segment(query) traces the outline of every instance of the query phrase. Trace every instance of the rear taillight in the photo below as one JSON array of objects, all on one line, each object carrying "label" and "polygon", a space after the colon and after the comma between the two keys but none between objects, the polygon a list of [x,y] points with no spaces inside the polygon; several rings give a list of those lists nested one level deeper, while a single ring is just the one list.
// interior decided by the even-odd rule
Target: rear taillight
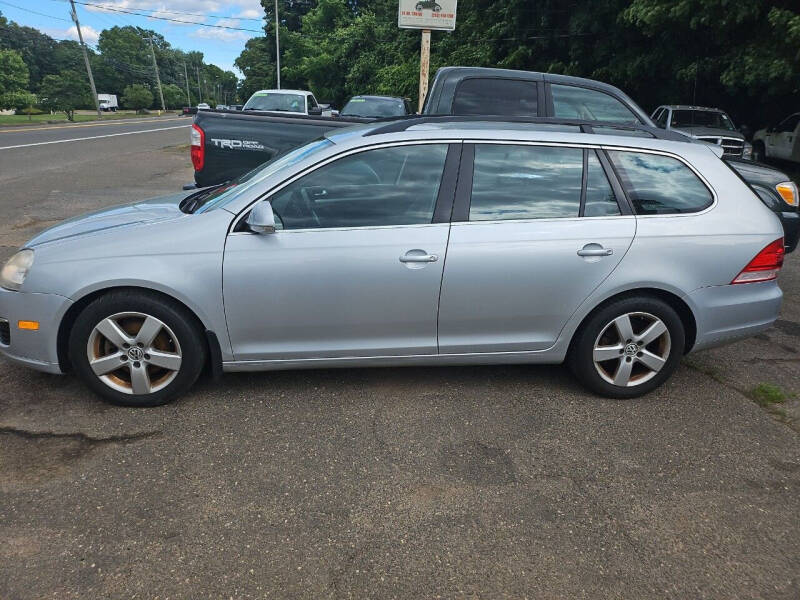
[{"label": "rear taillight", "polygon": [[783,264],[785,252],[783,237],[771,243],[758,253],[731,283],[736,284],[750,283],[767,281],[776,279]]},{"label": "rear taillight", "polygon": [[205,148],[205,135],[203,130],[194,123],[191,130],[191,159],[195,171],[200,171],[204,168]]}]

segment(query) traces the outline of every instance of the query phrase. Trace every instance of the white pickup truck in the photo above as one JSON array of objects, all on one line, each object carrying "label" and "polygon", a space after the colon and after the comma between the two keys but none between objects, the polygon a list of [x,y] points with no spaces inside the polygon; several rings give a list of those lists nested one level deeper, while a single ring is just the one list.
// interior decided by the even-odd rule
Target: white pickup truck
[{"label": "white pickup truck", "polygon": [[773,158],[796,162],[800,163],[800,111],[787,117],[777,125],[756,131],[753,138],[753,159],[760,161],[766,158]]},{"label": "white pickup truck", "polygon": [[253,110],[255,111],[276,112],[314,116],[332,116],[330,105],[319,105],[312,92],[303,90],[273,89],[256,91],[243,107],[243,111]]}]

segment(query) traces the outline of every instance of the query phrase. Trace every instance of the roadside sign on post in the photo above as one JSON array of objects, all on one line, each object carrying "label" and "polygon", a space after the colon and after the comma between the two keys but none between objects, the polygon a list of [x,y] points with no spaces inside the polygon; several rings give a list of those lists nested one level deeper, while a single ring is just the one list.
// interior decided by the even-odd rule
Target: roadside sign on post
[{"label": "roadside sign on post", "polygon": [[421,113],[428,90],[430,55],[431,30],[454,31],[456,24],[456,18],[457,0],[399,0],[398,19],[399,28],[422,29],[420,64],[419,99],[418,109]]},{"label": "roadside sign on post", "polygon": [[457,0],[399,0],[398,27],[403,28],[430,30],[442,30],[451,31],[455,29],[456,23],[456,16]]}]

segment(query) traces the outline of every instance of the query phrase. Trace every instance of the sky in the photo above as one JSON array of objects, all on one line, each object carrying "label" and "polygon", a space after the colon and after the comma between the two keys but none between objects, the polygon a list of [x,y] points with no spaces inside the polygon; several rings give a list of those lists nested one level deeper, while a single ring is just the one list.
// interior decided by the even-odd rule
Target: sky
[{"label": "sky", "polygon": [[[81,0],[76,0],[76,7],[84,40],[94,46],[101,31],[114,26],[134,25],[153,30],[163,35],[172,46],[185,51],[203,51],[205,61],[242,76],[233,64],[243,49],[248,38],[262,36],[264,10],[258,0]],[[19,24],[36,28],[56,39],[77,39],[77,31],[71,20],[68,0],[0,0],[0,13]],[[202,25],[220,25],[232,28],[206,27]],[[149,17],[130,14],[132,11]],[[173,21],[151,18],[162,17]],[[239,29],[247,29],[256,31],[243,31]]]}]

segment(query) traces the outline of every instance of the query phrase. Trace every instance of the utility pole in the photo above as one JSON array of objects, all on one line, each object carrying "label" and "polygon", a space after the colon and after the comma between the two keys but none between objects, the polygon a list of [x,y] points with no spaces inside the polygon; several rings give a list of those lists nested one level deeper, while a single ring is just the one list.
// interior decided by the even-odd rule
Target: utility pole
[{"label": "utility pole", "polygon": [[278,0],[275,0],[275,22],[276,44],[276,57],[277,79],[277,89],[281,89],[281,78],[280,55],[280,35],[279,26],[278,4]]},{"label": "utility pole", "polygon": [[431,40],[431,30],[426,29],[422,31],[421,46],[420,68],[419,91],[419,99],[418,110],[421,114],[428,90],[429,80],[430,52]]},{"label": "utility pole", "polygon": [[149,38],[152,59],[153,61],[153,65],[156,77],[156,80],[159,92],[160,99],[163,111],[166,112],[166,110],[160,78],[154,50],[152,35]]},{"label": "utility pole", "polygon": [[199,98],[199,102],[202,102],[202,91],[201,84],[200,80],[199,67],[196,67],[197,80],[198,86]]},{"label": "utility pole", "polygon": [[83,38],[75,6],[74,1],[70,0],[71,10],[71,16],[76,26],[77,31],[89,79],[90,86],[99,119],[102,117],[99,101],[91,68],[85,44]]},{"label": "utility pole", "polygon": [[185,61],[183,62],[185,79],[187,98],[187,106],[191,106],[191,102],[189,86],[186,63]]}]

